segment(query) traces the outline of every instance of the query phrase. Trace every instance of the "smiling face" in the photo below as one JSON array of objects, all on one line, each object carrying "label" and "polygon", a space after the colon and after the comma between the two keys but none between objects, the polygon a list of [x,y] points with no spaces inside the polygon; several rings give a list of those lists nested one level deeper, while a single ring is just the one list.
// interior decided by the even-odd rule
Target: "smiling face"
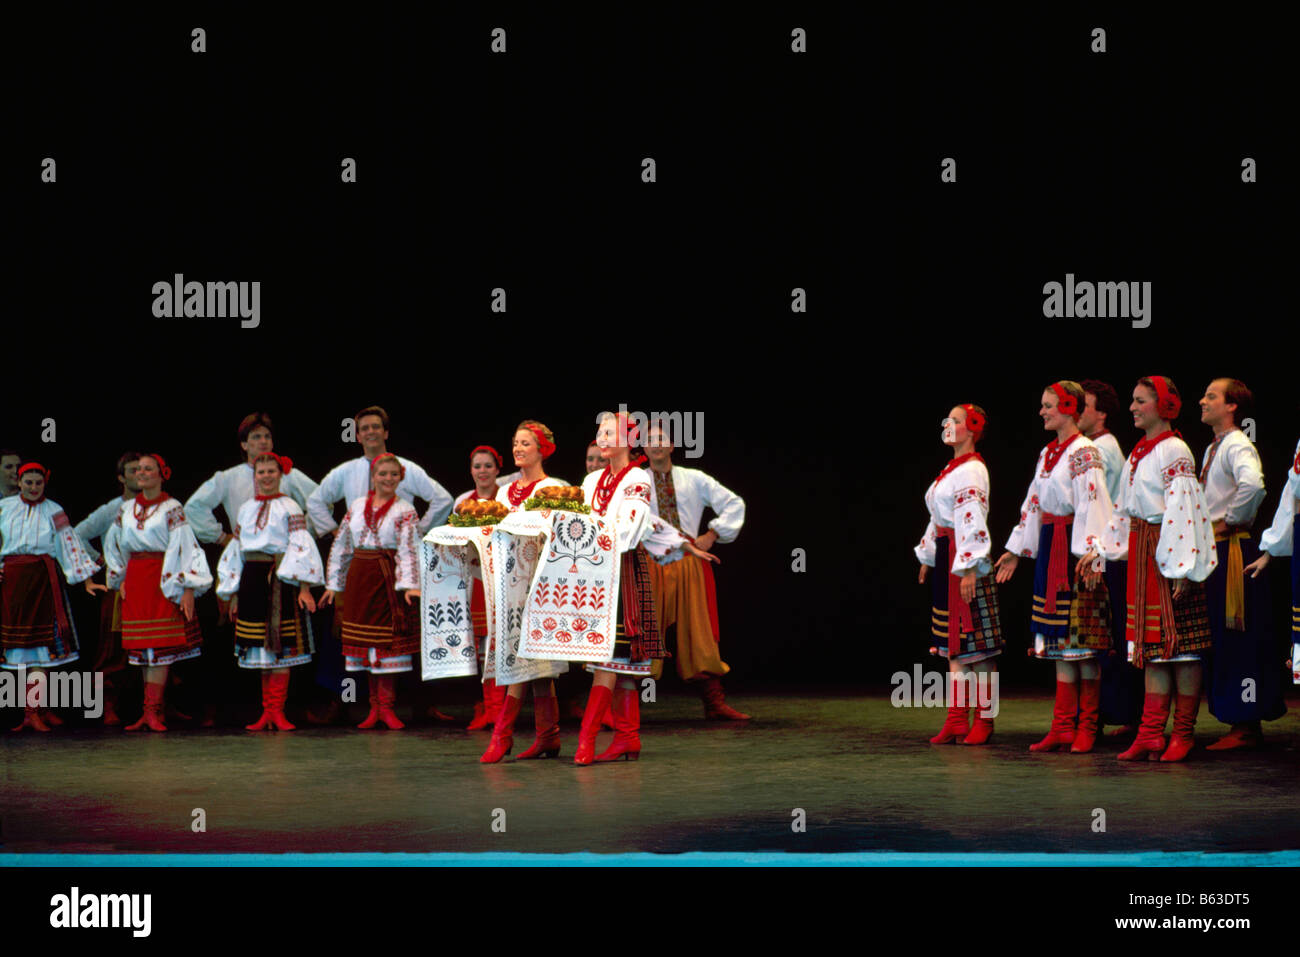
[{"label": "smiling face", "polygon": [[586,453],[585,464],[587,474],[598,470],[603,467],[603,463],[599,447],[595,446],[589,446]]},{"label": "smiling face", "polygon": [[530,429],[518,429],[512,441],[512,450],[515,466],[521,469],[535,466],[543,460],[536,435]]},{"label": "smiling face", "polygon": [[246,439],[239,444],[246,454],[250,463],[256,456],[273,450],[273,440],[271,431],[264,426],[258,426],[249,432]]},{"label": "smiling face", "polygon": [[1216,430],[1235,423],[1236,403],[1227,403],[1225,395],[1229,382],[1224,379],[1217,379],[1211,382],[1202,398],[1199,402],[1202,422]]},{"label": "smiling face", "polygon": [[361,417],[356,423],[356,433],[366,455],[372,457],[385,449],[388,436],[388,431],[384,428],[382,419],[377,415],[367,415]]},{"label": "smiling face", "polygon": [[1049,388],[1043,391],[1039,416],[1043,418],[1045,430],[1059,431],[1067,427],[1073,420],[1071,416],[1059,412],[1059,399],[1054,390]]},{"label": "smiling face", "polygon": [[652,466],[661,470],[671,466],[671,457],[674,447],[660,427],[656,426],[648,430],[645,449]]},{"label": "smiling face", "polygon": [[44,491],[46,483],[45,476],[40,472],[34,469],[25,472],[19,480],[19,493],[23,499],[34,502],[40,499]]},{"label": "smiling face", "polygon": [[1139,384],[1134,387],[1130,407],[1135,427],[1144,431],[1149,431],[1158,426],[1162,419],[1157,409],[1157,396],[1155,390]]},{"label": "smiling face", "polygon": [[259,495],[273,495],[278,494],[282,475],[279,464],[274,459],[261,459],[254,464],[255,480]]},{"label": "smiling face", "polygon": [[386,460],[377,467],[373,474],[373,482],[376,492],[385,497],[393,496],[397,487],[401,480],[401,468],[398,462]]},{"label": "smiling face", "polygon": [[139,466],[138,460],[124,462],[123,470],[123,474],[120,479],[127,494],[134,495],[139,491],[139,487],[136,476]]},{"label": "smiling face", "polygon": [[162,482],[157,461],[151,456],[142,456],[139,460],[136,475],[136,482],[140,491],[147,495],[161,487]]},{"label": "smiling face", "polygon": [[490,453],[483,451],[473,454],[471,461],[471,471],[474,483],[479,488],[487,488],[494,485],[499,474],[499,468],[494,457]]},{"label": "smiling face", "polygon": [[620,447],[616,417],[608,416],[601,420],[595,439],[602,461],[607,463],[615,456],[621,448],[625,450],[626,446]]}]

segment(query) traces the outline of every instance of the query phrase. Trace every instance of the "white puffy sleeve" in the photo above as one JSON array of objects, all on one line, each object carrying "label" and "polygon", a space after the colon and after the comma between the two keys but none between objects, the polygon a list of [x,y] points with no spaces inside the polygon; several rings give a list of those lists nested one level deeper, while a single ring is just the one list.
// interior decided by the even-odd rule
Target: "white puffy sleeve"
[{"label": "white puffy sleeve", "polygon": [[318,487],[308,495],[306,510],[312,526],[317,534],[322,536],[339,527],[334,520],[332,512],[334,503],[344,497],[344,489],[342,465],[328,472]]},{"label": "white puffy sleeve", "polygon": [[914,548],[914,554],[922,564],[933,567],[936,559],[936,528],[932,518],[928,523],[922,539]]},{"label": "white puffy sleeve", "polygon": [[1041,510],[1038,492],[1038,477],[1041,471],[1046,453],[1045,448],[1040,454],[1035,466],[1034,474],[1020,509],[1020,520],[1013,530],[1004,547],[1013,555],[1029,558],[1036,558],[1041,529]]},{"label": "white puffy sleeve", "polygon": [[1256,448],[1248,441],[1236,441],[1228,448],[1226,464],[1234,479],[1237,489],[1228,505],[1224,520],[1228,526],[1248,526],[1254,523],[1256,514],[1266,495],[1262,466]]},{"label": "white puffy sleeve", "polygon": [[701,499],[717,514],[706,526],[715,532],[719,542],[725,544],[733,542],[738,536],[745,519],[745,503],[742,497],[728,489],[710,475],[700,472],[698,477],[701,487]]},{"label": "white puffy sleeve", "polygon": [[219,471],[206,481],[199,488],[184,504],[185,516],[192,529],[192,533],[200,542],[213,543],[218,541],[222,533],[221,526],[215,516],[215,508],[221,503],[225,493],[223,473]]},{"label": "white puffy sleeve", "polygon": [[[618,512],[614,519],[614,526],[618,553],[622,553],[634,549],[654,532],[653,525],[654,517],[650,502],[650,487],[647,481],[633,481],[625,487]],[[647,545],[647,550],[663,543],[661,538]],[[666,522],[661,524],[668,528]]]},{"label": "white puffy sleeve", "polygon": [[1120,476],[1118,500],[1114,501],[1110,519],[1100,541],[1100,554],[1108,561],[1127,561],[1128,551],[1130,531],[1130,519],[1128,513],[1128,500],[1132,495],[1130,478],[1132,467],[1132,460],[1126,458]]},{"label": "white puffy sleeve", "polygon": [[991,541],[987,525],[987,516],[989,508],[989,485],[987,471],[983,465],[977,462],[967,464],[959,468],[960,482],[954,501],[954,535],[956,539],[955,559],[951,573],[960,576],[972,570],[981,575],[987,574],[992,566],[989,560]]},{"label": "white puffy sleeve", "polygon": [[649,554],[657,558],[662,558],[676,551],[690,541],[668,523],[651,514],[647,520],[647,528],[641,543],[646,549]]},{"label": "white puffy sleeve", "polygon": [[1275,557],[1294,555],[1294,524],[1297,495],[1300,495],[1300,444],[1297,444],[1295,464],[1287,473],[1287,481],[1282,490],[1282,494],[1271,525],[1262,535],[1260,541],[1260,549]]},{"label": "white puffy sleeve", "polygon": [[421,466],[409,462],[405,464],[406,472],[404,483],[411,493],[427,501],[429,505],[425,514],[418,524],[418,531],[422,535],[432,528],[444,524],[452,508],[453,498],[442,485],[432,479]]},{"label": "white puffy sleeve", "polygon": [[168,510],[165,517],[168,531],[168,544],[164,553],[161,583],[161,591],[168,600],[179,603],[185,590],[192,589],[196,598],[208,591],[213,586],[213,579],[203,550],[188,523],[184,508],[178,504]]},{"label": "white puffy sleeve", "polygon": [[54,529],[55,547],[55,557],[62,569],[69,584],[77,584],[90,578],[99,570],[99,564],[93,552],[77,534],[64,512],[60,509],[51,516]]},{"label": "white puffy sleeve", "polygon": [[280,580],[294,584],[320,585],[324,583],[324,566],[315,540],[307,528],[307,517],[293,500],[280,499],[287,511],[288,535],[284,556],[279,565],[277,574]]},{"label": "white puffy sleeve", "polygon": [[1092,551],[1102,552],[1102,541],[1110,524],[1113,508],[1105,478],[1104,460],[1096,446],[1085,446],[1076,450],[1070,455],[1069,466],[1074,505],[1071,550],[1074,555],[1082,556]]},{"label": "white puffy sleeve", "polygon": [[326,586],[329,590],[340,593],[344,591],[348,572],[354,549],[354,545],[351,532],[351,509],[345,515],[338,534],[334,539],[328,559],[326,574]]},{"label": "white puffy sleeve", "polygon": [[1209,511],[1193,460],[1185,444],[1170,438],[1162,443],[1160,451],[1171,449],[1162,458],[1162,479],[1164,486],[1164,514],[1155,558],[1158,570],[1163,577],[1170,579],[1186,578],[1196,582],[1204,581],[1217,566],[1217,554]]},{"label": "white puffy sleeve", "polygon": [[122,547],[121,507],[103,538],[104,552],[103,558],[107,569],[106,584],[110,589],[115,590],[120,588],[124,580],[128,557]]},{"label": "white puffy sleeve", "polygon": [[[292,501],[298,505],[301,511],[306,512],[311,497],[319,487],[317,483],[308,476],[303,473],[295,466],[282,480],[281,489]],[[307,527],[310,534],[314,526],[309,520]]]},{"label": "white puffy sleeve", "polygon": [[224,548],[218,561],[216,593],[219,598],[227,600],[238,592],[244,564],[243,560],[241,543],[239,537],[232,537]]},{"label": "white puffy sleeve", "polygon": [[[397,539],[395,561],[396,580],[394,587],[397,591],[420,590],[418,553],[419,523],[417,514],[414,509],[403,515],[395,523]],[[431,506],[427,517],[433,510]]]}]

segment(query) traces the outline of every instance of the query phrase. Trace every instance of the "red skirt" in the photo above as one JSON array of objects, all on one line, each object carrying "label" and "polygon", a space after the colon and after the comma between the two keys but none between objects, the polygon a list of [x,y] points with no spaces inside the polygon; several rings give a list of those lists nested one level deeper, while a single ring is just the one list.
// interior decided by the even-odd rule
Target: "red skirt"
[{"label": "red skirt", "polygon": [[0,585],[0,648],[29,649],[43,647],[49,648],[53,658],[62,658],[78,648],[60,578],[59,567],[51,555],[14,555],[3,558],[3,581]]},{"label": "red skirt", "polygon": [[474,638],[484,638],[487,634],[487,622],[485,602],[485,595],[482,580],[475,577],[472,581],[470,610]]},{"label": "red skirt", "polygon": [[418,605],[407,605],[404,596],[399,596],[395,590],[396,578],[395,551],[388,549],[360,549],[354,552],[348,571],[343,598],[341,635],[344,657],[366,657],[373,648],[379,657],[392,657],[417,653],[420,645],[418,614]]},{"label": "red skirt", "polygon": [[121,605],[122,645],[127,652],[149,649],[166,649],[168,654],[175,654],[202,646],[202,637],[197,615],[187,622],[177,604],[164,597],[160,587],[163,561],[163,552],[135,552],[130,555],[124,582],[125,595]]}]

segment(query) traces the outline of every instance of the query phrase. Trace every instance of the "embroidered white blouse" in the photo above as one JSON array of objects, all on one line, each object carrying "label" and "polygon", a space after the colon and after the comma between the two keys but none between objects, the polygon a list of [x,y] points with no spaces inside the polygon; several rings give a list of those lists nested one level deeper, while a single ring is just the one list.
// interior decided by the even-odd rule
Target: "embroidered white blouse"
[{"label": "embroidered white blouse", "polygon": [[92,552],[72,527],[65,513],[58,504],[47,499],[33,505],[22,499],[21,494],[0,499],[0,565],[8,555],[49,555],[58,562],[69,584],[77,584],[91,577],[98,571],[99,565]]},{"label": "embroidered white blouse", "polygon": [[925,501],[930,517],[924,536],[914,550],[919,561],[933,568],[936,558],[936,524],[954,528],[955,554],[951,572],[960,576],[973,569],[981,577],[990,573],[992,566],[990,561],[991,543],[987,522],[989,503],[989,476],[985,464],[977,459],[971,459],[954,469],[937,482],[932,482],[925,495]]},{"label": "embroidered white blouse", "polygon": [[401,591],[418,589],[417,531],[418,517],[415,507],[409,502],[398,497],[379,523],[376,530],[367,526],[364,515],[366,494],[352,502],[331,548],[326,571],[326,588],[341,593],[345,588],[348,570],[354,551],[358,549],[395,549],[396,575],[395,589]]},{"label": "embroidered white blouse", "polygon": [[1271,525],[1262,535],[1260,541],[1260,549],[1275,557],[1282,557],[1292,555],[1294,550],[1294,521],[1297,509],[1297,500],[1300,496],[1300,443],[1298,443],[1292,467],[1287,472],[1286,482]]},{"label": "embroidered white blouse", "polygon": [[160,587],[163,595],[172,602],[179,603],[185,590],[192,589],[196,598],[205,593],[213,585],[213,578],[203,551],[187,521],[181,500],[169,497],[159,505],[151,504],[139,510],[143,518],[137,516],[137,504],[134,497],[123,502],[104,542],[109,587],[115,589],[122,585],[130,555],[135,552],[164,552]]},{"label": "embroidered white blouse", "polygon": [[1043,512],[1054,515],[1073,515],[1070,551],[1077,556],[1085,555],[1095,546],[1100,553],[1099,540],[1109,524],[1113,508],[1105,481],[1104,465],[1099,449],[1085,436],[1080,434],[1060,456],[1049,474],[1045,470],[1048,448],[1044,447],[1038,458],[1035,473],[1021,507],[1020,520],[1006,543],[1006,549],[1016,555],[1032,558],[1037,556]]},{"label": "embroidered white blouse", "polygon": [[296,502],[282,495],[268,502],[264,525],[259,528],[257,522],[258,514],[263,503],[253,499],[244,503],[237,514],[235,537],[228,542],[219,559],[217,595],[227,599],[238,591],[246,552],[253,551],[284,556],[277,569],[277,578],[286,583],[319,585],[324,583],[323,564],[315,540],[308,531],[304,514]]}]

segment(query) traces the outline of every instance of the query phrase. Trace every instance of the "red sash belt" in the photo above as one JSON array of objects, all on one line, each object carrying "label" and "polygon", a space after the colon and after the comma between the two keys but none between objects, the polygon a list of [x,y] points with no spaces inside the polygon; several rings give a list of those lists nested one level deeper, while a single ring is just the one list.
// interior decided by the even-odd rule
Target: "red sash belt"
[{"label": "red sash belt", "polygon": [[936,536],[950,539],[950,560],[948,574],[948,647],[950,659],[960,654],[961,635],[967,631],[974,631],[973,618],[969,603],[962,599],[960,590],[961,578],[951,572],[952,565],[955,564],[957,545],[953,528],[936,524]]},{"label": "red sash belt", "polygon": [[24,554],[12,554],[3,558],[3,563],[14,567],[31,564],[44,564],[51,590],[51,598],[60,635],[67,636],[70,631],[70,624],[68,620],[59,582],[59,566],[52,556],[45,554],[36,555]]},{"label": "red sash belt", "polygon": [[1069,545],[1067,529],[1073,519],[1073,515],[1056,515],[1040,512],[1042,523],[1054,526],[1047,573],[1044,611],[1049,614],[1056,613],[1057,596],[1060,591],[1068,591],[1070,587],[1068,574],[1069,556]]},{"label": "red sash belt", "polygon": [[1146,619],[1147,589],[1154,586],[1159,592],[1160,626],[1164,639],[1163,658],[1173,658],[1177,644],[1177,638],[1171,588],[1168,580],[1159,574],[1155,559],[1161,526],[1133,517],[1130,524],[1128,579],[1128,600],[1134,616],[1134,639],[1140,662],[1144,666],[1146,659]]}]

